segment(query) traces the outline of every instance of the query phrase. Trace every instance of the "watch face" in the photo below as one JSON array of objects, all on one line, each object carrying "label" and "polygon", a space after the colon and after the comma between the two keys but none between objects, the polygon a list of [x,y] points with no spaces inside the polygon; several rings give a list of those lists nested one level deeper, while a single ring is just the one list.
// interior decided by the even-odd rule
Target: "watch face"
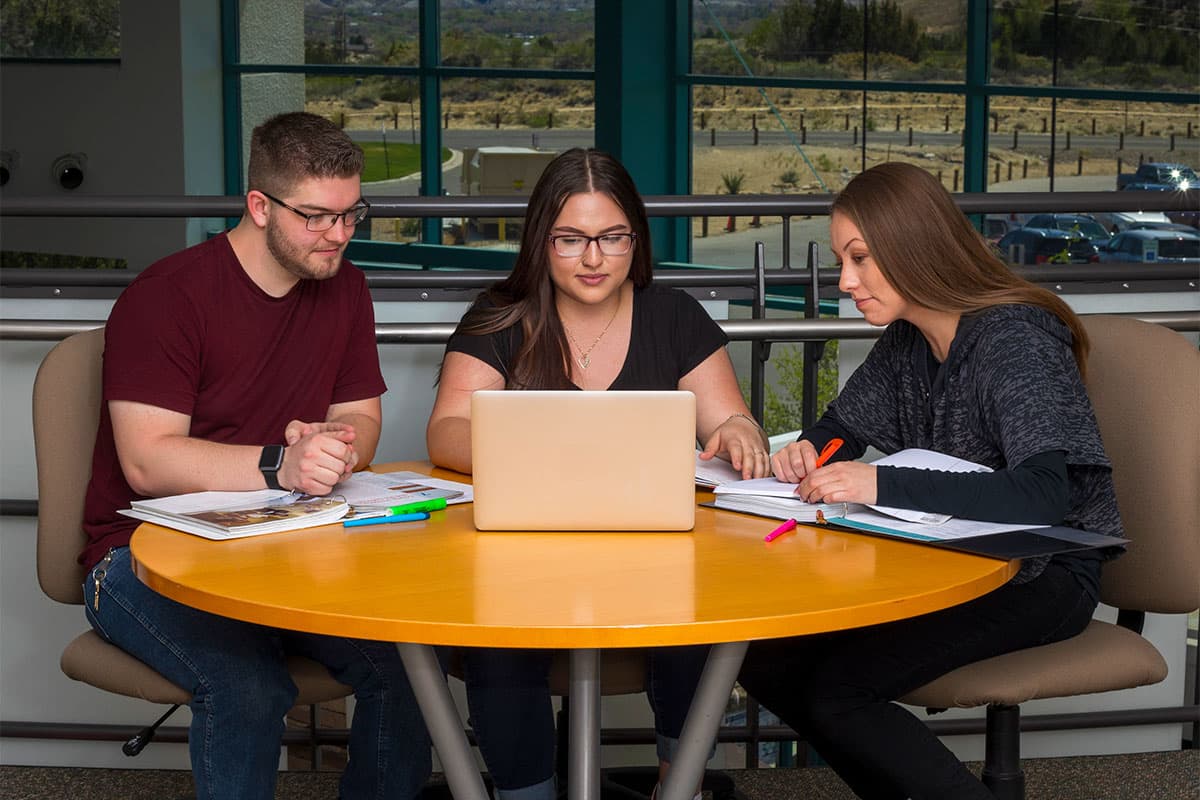
[{"label": "watch face", "polygon": [[280,445],[270,445],[264,447],[260,456],[259,469],[263,470],[276,471],[281,467],[283,458],[284,448]]}]

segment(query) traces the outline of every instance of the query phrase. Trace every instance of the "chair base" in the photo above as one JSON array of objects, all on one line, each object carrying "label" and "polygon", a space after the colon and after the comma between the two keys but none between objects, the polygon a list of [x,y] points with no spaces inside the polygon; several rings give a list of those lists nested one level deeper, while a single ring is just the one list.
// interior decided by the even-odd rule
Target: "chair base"
[{"label": "chair base", "polygon": [[983,782],[998,800],[1024,800],[1024,775],[1020,765],[1020,707],[1013,705],[987,705],[985,759],[982,775]]}]

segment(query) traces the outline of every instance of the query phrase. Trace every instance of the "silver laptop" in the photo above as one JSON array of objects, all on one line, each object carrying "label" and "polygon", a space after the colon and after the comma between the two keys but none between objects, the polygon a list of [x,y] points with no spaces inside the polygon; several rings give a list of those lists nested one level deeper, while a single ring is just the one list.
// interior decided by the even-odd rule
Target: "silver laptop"
[{"label": "silver laptop", "polygon": [[475,524],[478,530],[533,531],[680,531],[693,529],[695,510],[695,396],[683,391],[476,391],[472,397],[472,450]]}]

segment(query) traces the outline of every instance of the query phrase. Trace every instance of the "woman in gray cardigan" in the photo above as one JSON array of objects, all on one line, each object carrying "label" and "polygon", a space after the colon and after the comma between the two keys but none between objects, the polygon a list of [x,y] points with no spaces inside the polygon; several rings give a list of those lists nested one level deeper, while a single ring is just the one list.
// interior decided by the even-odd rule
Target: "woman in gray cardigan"
[{"label": "woman in gray cardigan", "polygon": [[[977,520],[1068,525],[1117,536],[1122,532],[1107,458],[1082,378],[1088,344],[1078,318],[1057,296],[1014,275],[960,212],[938,180],[915,166],[890,162],[861,173],[834,199],[830,242],[842,271],[839,285],[869,322],[888,328],[818,423],[771,459],[779,479],[799,483],[798,493],[807,501],[871,503],[939,512]],[[966,663],[1071,637],[1085,628],[1096,606],[1101,560],[1120,551],[1116,548],[1026,560],[1010,583],[974,601],[916,618],[856,630],[752,644],[740,679],[746,690],[805,737],[861,798],[992,798],[991,794],[913,714],[891,701]],[[855,461],[870,445],[885,453],[913,447],[935,450],[986,465],[991,473],[949,473],[872,465]],[[831,463],[816,469],[817,452],[834,437],[845,441]]]}]

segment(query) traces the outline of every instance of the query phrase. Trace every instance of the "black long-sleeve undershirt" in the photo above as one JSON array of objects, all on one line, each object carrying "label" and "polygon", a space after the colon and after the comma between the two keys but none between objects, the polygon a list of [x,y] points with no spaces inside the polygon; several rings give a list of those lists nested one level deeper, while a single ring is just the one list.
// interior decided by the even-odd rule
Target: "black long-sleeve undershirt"
[{"label": "black long-sleeve undershirt", "polygon": [[[877,503],[881,505],[931,511],[974,520],[1036,524],[1059,524],[1069,509],[1069,486],[1064,452],[1055,450],[1036,454],[1015,466],[987,473],[958,473],[911,468],[881,466],[877,472]],[[826,416],[802,435],[820,451],[831,438],[842,438],[845,443],[830,460],[837,461],[857,459],[866,450],[865,445],[831,417]]]}]

